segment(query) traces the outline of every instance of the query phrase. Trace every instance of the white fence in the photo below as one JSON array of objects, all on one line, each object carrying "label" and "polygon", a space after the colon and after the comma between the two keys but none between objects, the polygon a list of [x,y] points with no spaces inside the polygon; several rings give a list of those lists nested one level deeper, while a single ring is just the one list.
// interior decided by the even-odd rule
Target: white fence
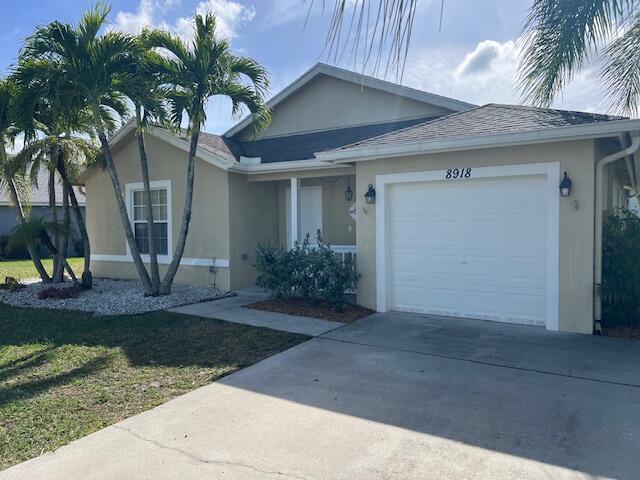
[{"label": "white fence", "polygon": [[[340,257],[344,263],[345,256],[349,254],[353,256],[353,265],[354,271],[356,268],[356,261],[357,249],[356,245],[331,245],[330,247],[332,251]],[[344,293],[352,294],[356,294],[356,286],[352,284]]]}]

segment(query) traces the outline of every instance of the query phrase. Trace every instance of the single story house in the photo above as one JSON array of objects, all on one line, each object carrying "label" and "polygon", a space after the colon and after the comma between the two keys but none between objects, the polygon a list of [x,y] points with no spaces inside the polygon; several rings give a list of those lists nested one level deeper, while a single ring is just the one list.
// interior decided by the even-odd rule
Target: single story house
[{"label": "single story house", "polygon": [[[29,258],[25,248],[23,252],[7,252],[5,246],[18,222],[17,214],[6,189],[0,189],[0,257],[20,255]],[[49,175],[47,169],[40,169],[37,179],[30,191],[29,198],[24,203],[29,206],[31,218],[40,218],[51,219],[51,211],[49,207],[49,194],[48,189]],[[69,247],[69,255],[76,255],[81,253],[82,239],[75,215],[71,210],[71,237]],[[55,185],[57,212],[58,220],[63,219],[62,196],[62,185],[59,181]],[[74,187],[75,194],[79,205],[85,216],[85,197],[83,187]]]},{"label": "single story house", "polygon": [[[495,104],[476,106],[319,63],[270,100],[274,120],[258,138],[251,136],[251,118],[246,118],[222,135],[203,134],[199,145],[191,228],[177,282],[240,290],[255,284],[255,245],[268,242],[290,246],[308,233],[313,237],[318,228],[337,253],[354,252],[360,277],[357,294],[358,303],[382,312],[391,310],[544,326],[551,330],[592,333],[599,311],[597,288],[601,274],[602,211],[627,204],[630,192],[637,192],[639,173],[636,152],[640,144],[640,120],[588,113]],[[169,263],[180,223],[184,194],[188,140],[156,127],[148,132],[147,141],[158,228],[156,239],[163,268]],[[87,196],[87,224],[92,243],[92,267],[96,276],[136,278],[107,172],[96,170],[84,174]],[[146,239],[141,209],[141,180],[133,125],[129,124],[110,140],[133,225],[143,250]]]}]

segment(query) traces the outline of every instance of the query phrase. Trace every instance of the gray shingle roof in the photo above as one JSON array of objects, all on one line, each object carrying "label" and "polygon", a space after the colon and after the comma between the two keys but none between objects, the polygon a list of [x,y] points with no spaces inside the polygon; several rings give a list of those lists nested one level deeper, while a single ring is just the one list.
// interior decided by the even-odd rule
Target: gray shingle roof
[{"label": "gray shingle roof", "polygon": [[346,149],[419,142],[452,138],[458,138],[510,133],[515,133],[545,129],[555,127],[590,124],[607,121],[625,119],[621,117],[600,114],[512,105],[488,104],[463,112],[455,113],[374,138],[368,139],[339,148]]},{"label": "gray shingle roof", "polygon": [[[33,187],[31,191],[29,202],[35,205],[48,205],[49,201],[48,192],[48,180],[49,176],[46,169],[42,169],[38,172],[37,183],[37,187]],[[62,205],[62,184],[58,181],[55,186],[57,205]],[[4,189],[0,189],[0,204],[6,205],[7,203],[11,203],[8,192]],[[80,191],[79,187],[74,187],[76,197],[80,206],[84,206],[86,202],[84,194]]]},{"label": "gray shingle roof", "polygon": [[373,124],[278,137],[249,141],[238,141],[216,135],[205,133],[201,134],[199,145],[202,148],[228,160],[238,160],[240,156],[253,157],[260,157],[263,164],[267,163],[313,159],[316,152],[330,150],[395,131],[431,120],[438,117],[431,116],[385,123]]}]

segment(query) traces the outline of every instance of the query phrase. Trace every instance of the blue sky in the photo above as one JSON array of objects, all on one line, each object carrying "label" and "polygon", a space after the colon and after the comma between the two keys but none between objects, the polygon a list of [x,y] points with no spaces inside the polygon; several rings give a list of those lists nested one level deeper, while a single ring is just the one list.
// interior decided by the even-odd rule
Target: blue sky
[{"label": "blue sky", "polygon": [[[415,29],[402,81],[405,85],[479,104],[492,102],[503,103],[519,103],[519,98],[514,89],[521,26],[532,0],[445,0],[442,30],[438,30],[441,0],[421,0],[415,22]],[[188,19],[197,11],[212,10],[219,16],[221,33],[231,39],[234,50],[239,54],[253,57],[267,68],[271,75],[272,93],[276,93],[317,61],[334,63],[323,48],[330,14],[321,10],[322,0],[316,0],[305,26],[309,5],[308,0],[113,0],[110,20],[113,28],[134,32],[146,24],[169,29],[188,37]],[[0,60],[5,72],[15,63],[21,43],[36,25],[56,19],[75,22],[83,11],[94,2],[83,0],[23,0],[0,19]],[[577,76],[554,106],[589,111],[606,111],[597,88],[596,68],[587,68]],[[208,107],[207,131],[221,133],[234,123],[227,102],[215,100]],[[350,58],[342,58],[337,64],[344,67],[354,67]],[[324,0],[329,7],[333,1]]]}]

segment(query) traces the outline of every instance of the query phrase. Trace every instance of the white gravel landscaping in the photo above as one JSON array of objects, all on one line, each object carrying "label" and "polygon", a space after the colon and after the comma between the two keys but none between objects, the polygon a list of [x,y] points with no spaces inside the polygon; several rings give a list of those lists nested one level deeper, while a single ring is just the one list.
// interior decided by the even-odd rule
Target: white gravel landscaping
[{"label": "white gravel landscaping", "polygon": [[[137,314],[166,309],[226,297],[229,293],[217,289],[179,285],[173,285],[171,295],[156,297],[145,297],[139,281],[100,279],[94,279],[93,289],[82,291],[76,298],[64,299],[37,299],[39,290],[50,287],[39,282],[27,283],[25,288],[17,292],[11,292],[0,290],[0,302],[15,306],[54,309],[64,309],[91,312],[100,316],[111,315]],[[66,283],[55,287],[70,287],[72,283]]]}]

